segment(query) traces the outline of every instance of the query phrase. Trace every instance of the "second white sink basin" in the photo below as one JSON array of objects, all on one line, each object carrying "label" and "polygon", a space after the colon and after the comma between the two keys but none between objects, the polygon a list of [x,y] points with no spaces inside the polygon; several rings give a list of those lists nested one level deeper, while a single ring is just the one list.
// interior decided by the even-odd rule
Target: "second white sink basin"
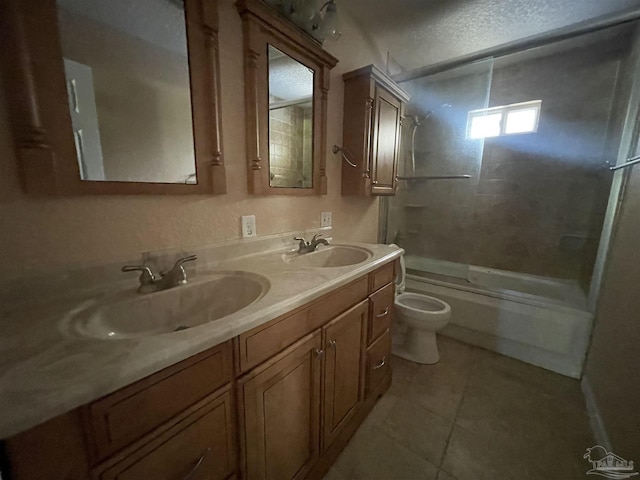
[{"label": "second white sink basin", "polygon": [[63,321],[63,329],[68,333],[98,339],[123,339],[143,337],[179,331],[214,321],[232,314],[250,305],[264,296],[269,288],[269,281],[260,275],[246,272],[234,271],[230,272],[217,272],[199,278],[187,285],[145,295],[137,294],[134,289],[123,290],[85,303]]},{"label": "second white sink basin", "polygon": [[297,253],[284,255],[284,260],[289,263],[302,267],[320,268],[337,267],[353,265],[363,262],[370,258],[373,254],[371,251],[361,247],[342,245],[329,245],[314,252],[302,254]]}]

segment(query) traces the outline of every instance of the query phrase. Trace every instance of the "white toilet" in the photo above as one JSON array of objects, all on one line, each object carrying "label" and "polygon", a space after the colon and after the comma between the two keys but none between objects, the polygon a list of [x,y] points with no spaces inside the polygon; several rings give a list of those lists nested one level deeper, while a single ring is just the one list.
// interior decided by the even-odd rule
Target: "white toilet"
[{"label": "white toilet", "polygon": [[393,337],[392,353],[402,358],[421,364],[433,364],[438,362],[440,358],[436,340],[436,332],[448,324],[451,314],[451,308],[446,302],[430,296],[414,293],[405,293],[405,268],[404,257],[400,257],[401,273],[396,280],[395,315],[396,322]]}]

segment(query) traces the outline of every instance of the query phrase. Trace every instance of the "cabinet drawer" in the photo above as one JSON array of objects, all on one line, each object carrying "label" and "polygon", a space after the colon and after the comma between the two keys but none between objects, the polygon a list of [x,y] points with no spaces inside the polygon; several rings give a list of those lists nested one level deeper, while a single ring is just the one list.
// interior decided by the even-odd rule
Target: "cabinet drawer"
[{"label": "cabinet drawer", "polygon": [[394,284],[387,285],[370,296],[370,308],[367,343],[370,344],[383,333],[390,328],[393,313],[394,303]]},{"label": "cabinet drawer", "polygon": [[311,316],[319,326],[327,322],[366,298],[368,293],[368,281],[366,275],[359,279],[346,285],[327,295],[312,305],[311,312]]},{"label": "cabinet drawer", "polygon": [[240,372],[245,372],[275,355],[307,334],[320,327],[338,314],[346,310],[365,298],[367,294],[367,275],[349,284],[335,292],[325,295],[319,300],[297,312],[280,318],[254,329],[239,336],[240,364]]},{"label": "cabinet drawer", "polygon": [[158,480],[195,479],[222,480],[228,478],[235,470],[235,455],[234,450],[232,398],[230,388],[226,391],[160,436],[124,458],[98,476],[99,480],[134,480],[149,479]]},{"label": "cabinet drawer", "polygon": [[232,379],[232,370],[231,341],[229,341],[168,368],[118,391],[89,405],[86,413],[91,428],[95,460],[100,460],[126,446],[216,390]]},{"label": "cabinet drawer", "polygon": [[394,262],[391,262],[386,265],[371,273],[370,276],[370,292],[374,292],[378,290],[385,285],[394,281]]},{"label": "cabinet drawer", "polygon": [[390,375],[389,359],[391,348],[391,338],[389,330],[386,330],[381,337],[376,340],[367,350],[366,371],[366,396],[370,395],[389,373]]}]

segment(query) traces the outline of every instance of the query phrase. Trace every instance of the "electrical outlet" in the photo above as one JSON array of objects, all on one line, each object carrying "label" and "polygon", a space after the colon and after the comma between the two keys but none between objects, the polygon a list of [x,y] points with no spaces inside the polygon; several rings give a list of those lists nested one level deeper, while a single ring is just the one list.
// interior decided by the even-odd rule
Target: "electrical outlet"
[{"label": "electrical outlet", "polygon": [[332,223],[332,213],[330,212],[321,212],[321,222],[320,226],[323,227],[331,227]]},{"label": "electrical outlet", "polygon": [[242,229],[242,238],[252,237],[256,236],[256,224],[255,215],[250,215],[241,217]]}]

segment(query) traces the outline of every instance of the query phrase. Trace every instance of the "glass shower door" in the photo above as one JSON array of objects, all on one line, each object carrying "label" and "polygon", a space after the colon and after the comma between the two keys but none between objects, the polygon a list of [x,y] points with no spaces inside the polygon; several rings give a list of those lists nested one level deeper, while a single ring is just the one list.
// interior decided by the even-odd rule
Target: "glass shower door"
[{"label": "glass shower door", "polygon": [[[407,108],[402,131],[402,155],[398,175],[406,180],[400,180],[397,195],[388,201],[387,241],[396,243],[405,249],[406,268],[417,274],[424,272],[466,279],[475,241],[470,227],[475,210],[473,203],[482,161],[483,139],[468,139],[468,111],[487,108],[494,60],[489,59],[433,75],[403,82],[400,86],[411,94],[411,100]],[[468,179],[427,179],[423,177],[470,175]]]}]

